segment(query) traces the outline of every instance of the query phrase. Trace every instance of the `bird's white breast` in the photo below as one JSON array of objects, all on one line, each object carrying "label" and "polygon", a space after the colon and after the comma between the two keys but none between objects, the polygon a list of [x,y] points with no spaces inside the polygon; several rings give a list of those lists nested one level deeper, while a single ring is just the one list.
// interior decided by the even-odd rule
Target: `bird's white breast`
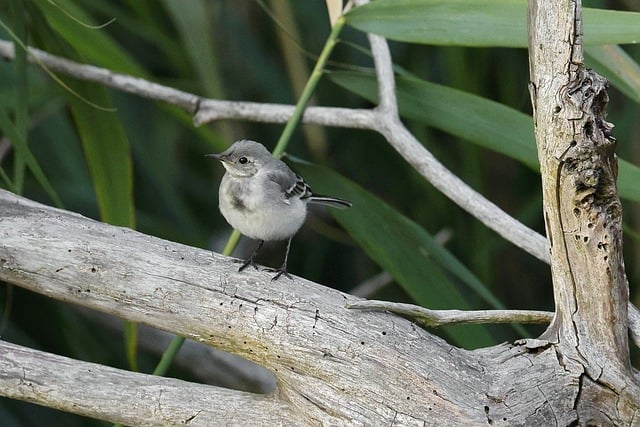
[{"label": "bird's white breast", "polygon": [[222,180],[219,191],[219,207],[222,214],[230,225],[244,235],[253,239],[269,241],[286,239],[295,234],[302,226],[306,217],[306,202],[294,197],[286,199],[276,182],[266,181],[266,177],[258,174],[248,178],[232,178],[227,172]]}]

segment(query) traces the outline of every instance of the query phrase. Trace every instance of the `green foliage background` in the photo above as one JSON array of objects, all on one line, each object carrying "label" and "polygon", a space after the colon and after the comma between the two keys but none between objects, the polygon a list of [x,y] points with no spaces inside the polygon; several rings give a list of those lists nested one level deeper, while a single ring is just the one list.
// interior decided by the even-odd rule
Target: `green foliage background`
[{"label": "green foliage background", "polygon": [[[202,155],[222,150],[235,139],[251,138],[272,148],[284,126],[230,121],[194,128],[189,115],[173,107],[59,75],[62,84],[39,66],[27,63],[24,51],[18,47],[15,60],[0,63],[0,168],[3,188],[107,222],[190,245],[221,251],[231,230],[217,210],[217,186],[223,169]],[[352,11],[315,96],[315,104],[359,108],[370,107],[376,96],[367,41],[360,29],[389,35],[398,75],[398,93],[402,118],[417,138],[457,175],[528,226],[542,232],[541,199],[529,103],[524,1],[506,0],[451,1],[446,8],[433,1],[377,1],[367,9]],[[305,176],[316,191],[350,198],[355,206],[346,212],[315,211],[293,243],[290,272],[347,292],[384,269],[395,281],[369,297],[419,303],[432,308],[485,308],[502,307],[553,310],[552,290],[548,267],[494,234],[431,187],[378,135],[370,131],[310,127],[298,128],[287,149],[291,165]],[[215,0],[121,0],[87,1],[11,0],[0,4],[1,38],[15,38],[53,54],[137,76],[206,97],[293,105],[330,31],[324,1],[228,2]],[[634,285],[638,280],[640,201],[640,134],[637,104],[640,100],[640,53],[635,45],[603,46],[640,40],[640,15],[586,11],[587,64],[611,79],[609,118],[615,125],[622,165],[619,185],[625,209],[625,257],[633,298],[639,304]],[[122,338],[74,308],[3,284],[0,290],[2,339],[76,358],[125,368],[129,366]],[[0,401],[0,426],[38,425],[45,416],[51,425],[94,425],[98,422],[4,399]],[[540,333],[541,327],[458,327],[438,331],[456,344],[471,348]],[[589,1],[584,6],[625,10],[640,9],[633,1]],[[138,358],[141,371],[151,372],[159,356],[142,350]],[[279,265],[284,247],[275,245],[260,260],[267,265]],[[443,230],[452,235],[443,248],[431,237]],[[241,257],[253,249],[247,241],[235,253]]]}]

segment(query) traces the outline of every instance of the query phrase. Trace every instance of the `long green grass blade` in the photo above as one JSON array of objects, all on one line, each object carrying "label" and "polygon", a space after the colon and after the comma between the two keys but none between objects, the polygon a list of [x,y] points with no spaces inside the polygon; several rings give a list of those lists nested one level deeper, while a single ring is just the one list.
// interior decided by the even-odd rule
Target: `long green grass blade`
[{"label": "long green grass blade", "polygon": [[[115,114],[98,110],[71,96],[69,100],[71,105],[71,111],[81,139],[96,194],[102,220],[111,224],[135,228],[133,194],[132,160],[130,154],[129,143],[120,122]],[[110,105],[111,101],[105,89],[92,85],[82,83],[75,85],[77,91],[87,98],[95,101],[103,105]]]},{"label": "long green grass blade", "polygon": [[185,340],[185,338],[180,336],[176,336],[171,342],[165,351],[164,351],[160,361],[154,370],[152,375],[164,376],[167,372],[170,367],[173,360],[177,354]]},{"label": "long green grass blade", "polygon": [[338,42],[338,37],[345,24],[345,17],[340,17],[333,26],[330,34],[318,58],[307,83],[304,88],[297,103],[291,118],[288,121],[273,151],[274,156],[279,157],[283,154],[295,129],[299,123],[306,107],[318,83],[324,72],[326,64],[334,48]]},{"label": "long green grass blade", "polygon": [[[98,110],[72,95],[69,98],[72,114],[81,140],[92,179],[102,220],[111,224],[135,228],[132,161],[128,141],[120,122],[115,113]],[[137,329],[134,323],[124,322],[124,336],[127,359],[132,370],[137,371]],[[110,105],[111,101],[106,89],[90,84],[78,83],[74,89],[84,97],[102,105]]]},{"label": "long green grass blade", "polygon": [[[305,176],[315,189],[321,192],[327,191],[351,201],[353,205],[350,209],[342,211],[332,209],[332,214],[369,256],[373,260],[392,276],[417,303],[429,308],[447,309],[470,309],[469,301],[462,295],[470,291],[487,302],[493,308],[503,308],[502,304],[492,294],[467,268],[441,246],[421,227],[354,183],[330,170],[298,161],[294,167]],[[474,328],[468,330],[460,328],[447,329],[447,333],[459,344],[466,347],[490,345],[494,341],[485,327]]]},{"label": "long green grass blade", "polygon": [[[401,116],[416,120],[465,140],[506,155],[525,164],[533,169],[539,170],[531,117],[514,109],[484,98],[461,91],[411,77],[397,77],[397,93]],[[329,76],[333,81],[345,88],[373,102],[377,101],[377,88],[374,75],[352,72],[334,72]],[[620,171],[618,181],[620,196],[629,200],[640,201],[640,186],[637,185],[640,174],[640,168],[620,159]]]},{"label": "long green grass blade", "polygon": [[605,76],[612,84],[636,103],[640,103],[640,65],[627,54],[623,49],[618,46],[612,45],[605,45],[603,46],[591,46],[585,50],[586,55],[585,62],[587,66],[594,69],[599,73]]},{"label": "long green grass blade", "polygon": [[[82,144],[95,191],[101,219],[109,223],[134,228],[133,178],[131,154],[128,140],[120,120],[116,113],[110,96],[107,90],[95,84],[70,80],[68,85],[73,92],[66,92],[72,116]],[[93,61],[111,69],[134,73],[139,69],[106,34],[99,26],[90,26],[95,24],[79,5],[68,0],[59,0],[55,2],[44,0],[34,1],[47,23],[38,27],[39,34],[50,51],[63,54],[73,59],[89,57]],[[110,108],[97,109],[93,105],[105,106]]]},{"label": "long green grass blade", "polygon": [[196,72],[198,81],[203,90],[202,95],[215,98],[225,97],[219,73],[219,68],[215,54],[216,50],[213,42],[212,31],[213,20],[210,11],[210,5],[207,1],[199,0],[193,0],[186,2],[176,2],[172,0],[163,0],[162,3],[167,10],[175,25],[181,38],[184,52],[192,65],[192,69]]},{"label": "long green grass blade", "polygon": [[[482,146],[504,154],[521,162],[533,169],[538,169],[537,155],[533,135],[533,125],[531,117],[507,106],[469,93],[412,77],[397,77],[397,93],[401,115],[421,122]],[[329,75],[332,80],[343,87],[373,102],[377,102],[377,88],[375,78],[372,74],[352,72],[334,72]]]},{"label": "long green grass blade", "polygon": [[48,0],[34,0],[34,4],[38,7],[44,16],[48,25],[78,53],[84,62],[88,62],[115,71],[138,76],[143,75],[143,71],[132,57],[116,44],[100,27],[101,23],[97,23],[75,2],[67,0],[58,0],[54,3]]},{"label": "long green grass blade", "polygon": [[8,175],[2,167],[0,167],[0,177],[4,182],[4,184],[9,190],[10,191],[15,193],[18,194],[17,188],[15,186]]},{"label": "long green grass blade", "polygon": [[[391,39],[400,41],[436,45],[483,47],[527,47],[527,2],[523,0],[378,0],[351,10],[346,16],[349,24],[363,31],[379,34]],[[584,45],[637,43],[640,39],[640,13],[605,10],[585,8],[583,13],[584,23]]]}]

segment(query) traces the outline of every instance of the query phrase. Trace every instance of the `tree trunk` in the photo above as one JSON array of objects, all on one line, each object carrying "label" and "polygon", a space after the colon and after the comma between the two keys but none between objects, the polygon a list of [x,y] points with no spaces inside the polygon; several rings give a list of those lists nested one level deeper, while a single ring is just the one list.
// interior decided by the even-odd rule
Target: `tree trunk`
[{"label": "tree trunk", "polygon": [[629,412],[618,400],[620,391],[639,390],[630,366],[627,327],[628,287],[622,255],[622,207],[616,190],[617,164],[615,153],[616,140],[612,137],[613,125],[605,121],[605,110],[608,100],[606,79],[584,67],[582,44],[582,13],[580,0],[530,1],[529,28],[530,87],[534,112],[535,131],[542,176],[544,216],[549,244],[556,310],[556,316],[542,337],[552,342],[568,368],[580,374],[575,408],[580,420],[598,423],[628,420],[634,409]]}]

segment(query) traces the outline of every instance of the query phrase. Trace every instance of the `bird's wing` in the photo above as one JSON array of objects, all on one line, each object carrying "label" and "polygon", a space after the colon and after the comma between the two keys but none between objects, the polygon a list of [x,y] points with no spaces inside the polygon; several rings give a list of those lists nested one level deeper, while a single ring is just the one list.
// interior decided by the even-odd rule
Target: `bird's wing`
[{"label": "bird's wing", "polygon": [[311,197],[312,193],[309,187],[304,180],[300,176],[296,174],[283,163],[280,167],[269,172],[268,179],[278,185],[285,199],[290,199],[295,197],[302,198],[306,198]]},{"label": "bird's wing", "polygon": [[287,198],[298,197],[302,199],[308,198],[312,196],[312,192],[310,187],[304,180],[303,178],[296,174],[295,175],[296,179],[294,183],[287,189],[286,194]]}]

